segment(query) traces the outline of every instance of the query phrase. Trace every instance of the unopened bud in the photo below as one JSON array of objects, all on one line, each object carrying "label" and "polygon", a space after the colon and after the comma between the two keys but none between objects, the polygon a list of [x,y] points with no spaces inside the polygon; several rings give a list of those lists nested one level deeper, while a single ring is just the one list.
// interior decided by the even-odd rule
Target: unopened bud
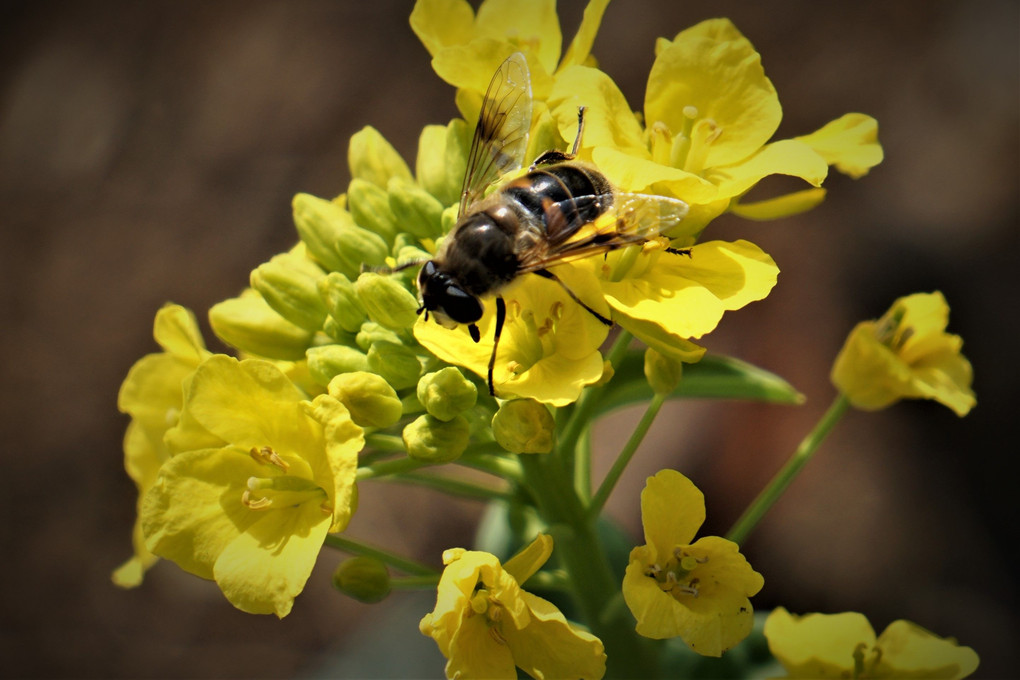
[{"label": "unopened bud", "polygon": [[662,354],[649,346],[644,353],[644,374],[655,394],[664,395],[673,392],[678,386],[682,376],[682,362]]},{"label": "unopened bud", "polygon": [[414,182],[397,178],[391,178],[387,187],[390,208],[400,231],[408,232],[420,238],[436,238],[441,232],[441,219],[444,206],[431,194]]},{"label": "unopened bud", "polygon": [[371,345],[377,342],[388,342],[396,344],[401,344],[402,340],[398,334],[372,321],[366,321],[361,327],[356,335],[356,340],[357,346],[367,353]]},{"label": "unopened bud", "polygon": [[471,142],[472,132],[465,121],[461,119],[455,119],[447,126],[431,125],[424,128],[419,140],[415,174],[421,185],[444,205],[459,203],[462,180],[466,170],[468,151]]},{"label": "unopened bud", "polygon": [[354,285],[348,277],[339,272],[332,272],[318,280],[317,290],[329,314],[346,332],[357,333],[360,329],[361,325],[366,319],[366,314],[356,292]]},{"label": "unopened bud", "polygon": [[351,136],[349,144],[348,161],[351,177],[368,181],[382,188],[386,187],[389,180],[394,177],[408,180],[412,179],[409,167],[393,146],[373,127],[367,126]]},{"label": "unopened bud", "polygon": [[297,194],[293,200],[293,207],[295,226],[310,255],[316,259],[329,271],[339,271],[351,279],[357,276],[363,264],[382,265],[389,250],[385,240],[378,235],[357,225],[349,212],[335,203],[307,194]]},{"label": "unopened bud", "polygon": [[376,185],[366,180],[356,178],[351,180],[347,191],[349,209],[354,220],[359,226],[380,236],[388,242],[392,242],[399,230],[397,223],[389,204],[389,196],[387,190]]},{"label": "unopened bud", "polygon": [[296,325],[313,332],[321,329],[327,311],[318,292],[317,283],[324,275],[322,268],[305,256],[303,247],[299,252],[290,252],[277,255],[251,272],[250,283],[252,287],[260,292],[267,303],[282,316]]},{"label": "unopened bud", "polygon": [[395,391],[382,377],[374,373],[363,371],[338,374],[329,382],[328,393],[342,403],[349,411],[352,419],[358,426],[367,427],[384,428],[393,425],[399,421],[402,415],[402,404]]},{"label": "unopened bud", "polygon": [[341,563],[334,572],[332,579],[334,587],[345,594],[361,602],[372,604],[379,602],[386,598],[391,591],[391,582],[387,567],[378,559],[366,556],[357,556],[348,559]]},{"label": "unopened bud", "polygon": [[516,399],[502,403],[492,420],[492,430],[496,442],[505,449],[513,453],[547,453],[553,450],[555,436],[555,423],[552,415],[546,406],[532,399]]},{"label": "unopened bud", "polygon": [[394,389],[401,390],[415,385],[418,381],[421,371],[421,364],[416,354],[406,346],[390,342],[381,341],[373,343],[368,352],[368,369],[382,376]]},{"label": "unopened bud", "polygon": [[312,340],[313,333],[290,322],[270,307],[257,291],[248,288],[241,296],[229,299],[214,305],[209,312],[209,318],[213,331],[222,341],[243,352],[270,359],[294,361],[302,359]]},{"label": "unopened bud", "polygon": [[308,369],[313,379],[322,386],[328,386],[333,378],[340,374],[358,371],[369,371],[369,364],[367,356],[355,348],[343,345],[332,344],[317,347],[309,348],[306,353]]},{"label": "unopened bud", "polygon": [[389,276],[371,272],[367,272],[360,275],[354,285],[358,296],[369,317],[377,323],[389,329],[399,331],[413,326],[417,318],[417,311],[419,304],[415,296],[406,289],[396,280]]},{"label": "unopened bud", "polygon": [[449,421],[442,421],[429,415],[423,415],[405,427],[402,434],[403,440],[409,457],[418,460],[436,463],[443,463],[455,460],[466,450],[469,439],[469,424],[463,416],[457,416]]},{"label": "unopened bud", "polygon": [[448,421],[474,406],[477,400],[477,387],[470,381],[455,367],[447,367],[435,372],[427,374],[417,382],[417,397],[428,413],[439,420]]}]

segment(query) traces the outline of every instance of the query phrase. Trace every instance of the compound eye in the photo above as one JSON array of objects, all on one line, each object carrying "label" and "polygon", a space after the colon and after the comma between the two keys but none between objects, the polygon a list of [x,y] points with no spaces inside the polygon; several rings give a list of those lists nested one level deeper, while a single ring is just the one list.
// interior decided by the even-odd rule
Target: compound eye
[{"label": "compound eye", "polygon": [[477,321],[481,318],[483,310],[481,304],[478,299],[459,288],[451,285],[446,288],[442,302],[443,309],[449,318],[458,323],[472,323]]}]

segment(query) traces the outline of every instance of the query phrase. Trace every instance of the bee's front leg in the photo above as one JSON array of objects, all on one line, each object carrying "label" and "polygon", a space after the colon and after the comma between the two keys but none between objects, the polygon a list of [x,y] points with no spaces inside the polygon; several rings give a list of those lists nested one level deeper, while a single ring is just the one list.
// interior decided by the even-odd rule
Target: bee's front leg
[{"label": "bee's front leg", "polygon": [[488,365],[487,378],[489,392],[490,396],[495,396],[493,376],[496,354],[506,315],[506,307],[504,299],[500,296],[496,296],[496,314],[494,340],[494,344]]}]

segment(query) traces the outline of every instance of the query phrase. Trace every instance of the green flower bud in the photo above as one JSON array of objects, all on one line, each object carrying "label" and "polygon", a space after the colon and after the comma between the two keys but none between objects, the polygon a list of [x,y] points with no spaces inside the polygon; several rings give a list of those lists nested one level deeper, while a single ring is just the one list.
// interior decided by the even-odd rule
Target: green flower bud
[{"label": "green flower bud", "polygon": [[356,335],[348,331],[341,327],[334,317],[328,315],[323,323],[323,332],[331,339],[337,343],[344,345],[354,346],[356,342]]},{"label": "green flower bud", "polygon": [[648,346],[644,355],[644,373],[653,391],[660,395],[668,394],[674,391],[680,382],[682,375],[682,362],[677,359],[667,356]]},{"label": "green flower bud", "polygon": [[348,201],[350,213],[358,225],[382,237],[388,242],[392,242],[396,235],[400,230],[389,204],[389,196],[386,190],[366,180],[356,178],[350,181],[348,188]]},{"label": "green flower bud", "polygon": [[309,372],[315,381],[322,386],[328,386],[333,378],[340,374],[358,371],[369,371],[369,365],[368,356],[354,348],[343,345],[332,344],[318,347],[309,348],[306,353]]},{"label": "green flower bud", "polygon": [[402,409],[403,415],[409,415],[421,413],[425,410],[423,406],[418,398],[416,393],[410,393],[402,399]]},{"label": "green flower bud", "polygon": [[392,177],[387,186],[390,208],[400,230],[408,232],[420,238],[436,238],[441,232],[441,220],[444,206],[428,192],[413,182]]},{"label": "green flower bud", "polygon": [[417,397],[429,414],[442,421],[448,421],[474,406],[477,400],[477,389],[456,367],[447,367],[435,372],[426,374],[417,383]]},{"label": "green flower bud", "polygon": [[417,318],[418,299],[397,281],[388,276],[371,272],[367,272],[360,275],[354,285],[358,296],[369,317],[377,323],[386,328],[399,331],[413,326]]},{"label": "green flower bud", "polygon": [[553,449],[555,434],[555,423],[552,415],[546,406],[532,399],[516,399],[502,403],[492,420],[492,430],[496,442],[506,450],[515,453],[548,453]]},{"label": "green flower bud", "polygon": [[424,414],[405,427],[402,436],[409,457],[418,460],[437,463],[450,462],[457,459],[466,449],[469,441],[469,424],[463,416],[457,416],[452,420],[445,422]]},{"label": "green flower bud", "polygon": [[379,375],[364,371],[338,374],[329,382],[328,393],[342,403],[350,412],[352,420],[359,426],[366,427],[384,428],[396,424],[402,416],[402,404],[394,389]]},{"label": "green flower bud", "polygon": [[325,274],[317,264],[304,255],[302,247],[301,252],[290,252],[277,255],[251,272],[250,283],[252,287],[260,292],[267,303],[282,316],[296,325],[313,332],[321,329],[327,311],[318,293],[317,282]]},{"label": "green flower bud", "polygon": [[352,177],[368,181],[384,189],[390,178],[395,177],[408,180],[412,179],[409,167],[392,145],[374,127],[366,126],[352,136],[349,143],[348,162]]},{"label": "green flower bud", "polygon": [[380,341],[401,344],[402,340],[401,336],[394,332],[372,321],[365,321],[356,335],[356,345],[363,351],[367,353],[373,344]]},{"label": "green flower bud", "polygon": [[459,217],[458,215],[459,209],[457,205],[452,205],[445,209],[441,217],[443,234],[449,234],[457,224]]},{"label": "green flower bud", "polygon": [[403,345],[384,341],[380,341],[372,344],[368,352],[368,369],[382,376],[394,389],[401,390],[412,386],[416,384],[421,373],[421,364],[416,354],[410,349]]},{"label": "green flower bud", "polygon": [[333,573],[332,582],[336,589],[361,602],[372,604],[379,602],[386,598],[391,591],[390,577],[386,566],[378,559],[366,556],[357,556],[348,559],[341,563]]},{"label": "green flower bud", "polygon": [[362,264],[375,265],[383,264],[388,252],[387,244],[379,235],[358,226],[349,212],[335,203],[307,194],[297,194],[293,200],[293,207],[295,226],[310,255],[320,262],[328,270],[341,272],[349,278],[356,277],[360,271]]},{"label": "green flower bud", "polygon": [[462,181],[466,170],[468,150],[471,142],[472,131],[463,119],[455,119],[447,126],[431,125],[424,128],[419,140],[415,174],[421,185],[444,205],[459,204]]},{"label": "green flower bud", "polygon": [[332,272],[318,281],[318,292],[325,305],[330,316],[345,330],[352,333],[357,333],[366,318],[366,313],[356,292],[354,285],[348,277],[339,272]]},{"label": "green flower bud", "polygon": [[215,334],[224,342],[241,351],[269,359],[294,361],[302,359],[313,338],[313,333],[290,322],[270,307],[258,292],[248,288],[242,295],[216,304],[209,311],[209,320]]}]

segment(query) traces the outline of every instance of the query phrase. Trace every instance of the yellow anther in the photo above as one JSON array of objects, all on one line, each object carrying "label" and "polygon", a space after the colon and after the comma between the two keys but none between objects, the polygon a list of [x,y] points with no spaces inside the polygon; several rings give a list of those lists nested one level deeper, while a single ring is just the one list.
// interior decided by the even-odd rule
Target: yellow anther
[{"label": "yellow anther", "polygon": [[253,459],[260,463],[272,465],[286,473],[289,469],[290,465],[285,461],[269,446],[264,446],[260,448],[252,447],[250,454]]}]

